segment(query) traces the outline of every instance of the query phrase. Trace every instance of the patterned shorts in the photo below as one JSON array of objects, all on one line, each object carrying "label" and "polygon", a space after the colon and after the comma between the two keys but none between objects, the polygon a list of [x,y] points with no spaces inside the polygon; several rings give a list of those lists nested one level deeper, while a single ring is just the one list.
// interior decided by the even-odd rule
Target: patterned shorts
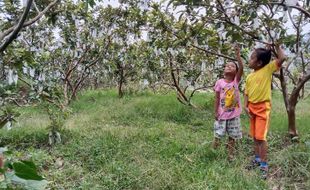
[{"label": "patterned shorts", "polygon": [[224,137],[226,133],[232,138],[235,139],[241,139],[242,137],[242,129],[240,119],[240,117],[236,117],[231,119],[225,120],[221,120],[215,121],[214,126],[214,135],[216,138],[220,138]]}]

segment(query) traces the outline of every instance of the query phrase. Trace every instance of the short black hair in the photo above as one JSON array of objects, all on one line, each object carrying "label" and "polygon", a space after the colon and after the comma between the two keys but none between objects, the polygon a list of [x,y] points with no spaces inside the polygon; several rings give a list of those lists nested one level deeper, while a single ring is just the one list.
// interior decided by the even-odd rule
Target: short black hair
[{"label": "short black hair", "polygon": [[270,62],[271,58],[271,50],[269,49],[262,48],[259,48],[255,49],[255,50],[257,58],[258,61],[262,61],[262,66],[264,66],[268,64]]}]

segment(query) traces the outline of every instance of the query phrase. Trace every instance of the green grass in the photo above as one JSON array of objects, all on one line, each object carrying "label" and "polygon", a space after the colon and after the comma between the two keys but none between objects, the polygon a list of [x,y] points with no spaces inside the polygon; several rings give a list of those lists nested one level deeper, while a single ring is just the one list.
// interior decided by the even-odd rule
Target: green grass
[{"label": "green grass", "polygon": [[[174,93],[163,95],[148,93],[126,96],[122,99],[117,98],[116,91],[86,91],[70,107],[72,113],[65,123],[63,135],[65,143],[52,147],[48,146],[47,127],[49,123],[48,117],[40,106],[23,108],[20,110],[22,114],[15,128],[10,131],[1,130],[0,146],[8,145],[13,151],[15,157],[21,159],[30,157],[36,161],[41,172],[49,182],[49,188],[54,189],[194,189],[269,189],[277,187],[288,189],[308,189],[310,185],[310,146],[308,124],[310,120],[310,113],[304,110],[310,110],[310,99],[300,102],[297,108],[297,122],[299,131],[301,135],[301,143],[295,145],[288,143],[286,138],[287,126],[286,115],[281,95],[276,92],[273,96],[273,109],[269,140],[270,149],[269,154],[272,177],[266,181],[260,179],[258,171],[247,171],[243,168],[250,161],[252,141],[246,137],[239,143],[237,159],[230,164],[227,160],[227,155],[224,143],[217,151],[210,148],[213,138],[213,95],[201,93],[195,96],[194,101],[202,109],[195,109],[182,105],[177,101]],[[248,129],[248,122],[246,116],[242,114],[242,123],[245,133]],[[56,160],[63,160],[65,165],[59,165]]]}]

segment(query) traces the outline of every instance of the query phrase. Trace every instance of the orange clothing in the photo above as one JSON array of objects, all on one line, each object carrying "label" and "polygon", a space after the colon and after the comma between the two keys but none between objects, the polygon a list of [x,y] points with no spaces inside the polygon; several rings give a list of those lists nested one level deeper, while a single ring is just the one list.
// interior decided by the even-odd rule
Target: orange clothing
[{"label": "orange clothing", "polygon": [[254,138],[258,140],[266,140],[266,138],[270,123],[270,116],[271,106],[270,102],[266,101],[266,102],[255,103],[251,103],[249,102],[248,106],[251,117],[250,120],[250,135]]},{"label": "orange clothing", "polygon": [[279,68],[275,60],[273,61],[262,68],[251,73],[247,76],[246,81],[245,89],[245,93],[248,97],[248,101],[252,103],[256,103],[260,102],[271,101],[271,91],[272,73],[276,71]]}]

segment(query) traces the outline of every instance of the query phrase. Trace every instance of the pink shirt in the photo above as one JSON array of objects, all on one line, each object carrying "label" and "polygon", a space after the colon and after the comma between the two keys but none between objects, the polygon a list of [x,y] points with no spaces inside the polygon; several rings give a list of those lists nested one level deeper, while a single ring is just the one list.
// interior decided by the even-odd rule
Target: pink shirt
[{"label": "pink shirt", "polygon": [[226,120],[234,118],[240,116],[242,110],[241,107],[239,89],[238,90],[239,83],[235,78],[233,82],[228,83],[223,79],[219,79],[216,83],[214,87],[214,91],[220,93],[220,98],[218,110],[218,119],[221,120]]}]

